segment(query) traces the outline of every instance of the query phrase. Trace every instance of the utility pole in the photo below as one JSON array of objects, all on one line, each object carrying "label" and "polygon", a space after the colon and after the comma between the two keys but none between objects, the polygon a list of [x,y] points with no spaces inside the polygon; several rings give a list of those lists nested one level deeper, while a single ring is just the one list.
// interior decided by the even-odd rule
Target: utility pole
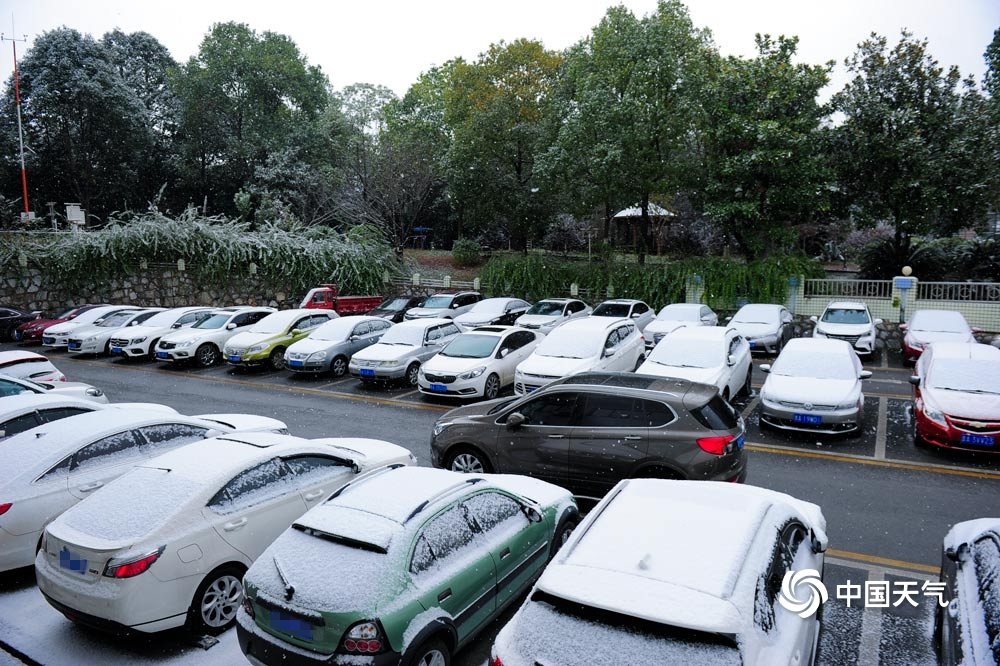
[{"label": "utility pole", "polygon": [[[14,82],[19,138],[20,158],[22,189],[24,208],[24,213],[21,220],[27,225],[31,217],[29,203],[24,153],[24,148],[23,133],[21,111],[21,102],[19,88],[19,76],[17,67],[16,42],[27,42],[27,35],[24,35],[22,39],[13,38],[8,38],[2,33],[0,33],[0,42],[4,41],[8,41],[12,44],[14,68]],[[12,32],[13,30],[13,16],[12,18]]]}]

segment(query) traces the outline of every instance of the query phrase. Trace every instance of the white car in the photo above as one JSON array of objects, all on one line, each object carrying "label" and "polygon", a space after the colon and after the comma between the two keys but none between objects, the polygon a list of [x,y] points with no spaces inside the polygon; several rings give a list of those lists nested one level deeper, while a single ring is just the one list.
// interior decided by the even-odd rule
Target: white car
[{"label": "white car", "polygon": [[736,329],[748,342],[751,352],[760,352],[778,354],[790,338],[794,337],[793,316],[784,306],[772,304],[748,304],[741,307],[733,317],[727,319],[729,326]]},{"label": "white car", "polygon": [[55,367],[45,356],[32,352],[17,350],[12,351],[0,351],[0,374],[20,379],[26,379],[37,382],[66,382],[66,376]]},{"label": "white car", "polygon": [[838,339],[848,342],[857,354],[870,355],[876,350],[876,326],[882,324],[882,319],[873,319],[865,302],[830,302],[820,317],[813,316],[809,319],[815,323],[812,337]]},{"label": "white car", "polygon": [[70,332],[67,349],[70,354],[103,354],[110,353],[110,340],[118,334],[120,329],[137,326],[143,323],[158,312],[162,312],[165,308],[149,308],[140,310],[126,310],[105,316],[92,324],[78,327]]},{"label": "white car", "polygon": [[[233,431],[216,421],[146,409],[104,409],[58,420],[18,434],[0,443],[4,464],[4,474],[0,481],[0,572],[31,565],[44,527],[56,516],[130,469],[175,447]],[[238,426],[239,431],[286,431],[285,423],[270,418],[240,414]]]},{"label": "white car", "polygon": [[515,369],[515,395],[525,395],[557,379],[586,371],[612,371],[631,372],[638,366],[643,356],[644,343],[636,325],[631,320],[600,317],[587,317],[558,326],[537,346],[531,355]]},{"label": "white car", "polygon": [[87,326],[116,313],[129,311],[133,312],[139,309],[133,306],[111,305],[104,305],[87,310],[72,320],[53,325],[45,329],[42,334],[42,346],[56,348],[66,348],[71,334],[80,327]]},{"label": "white car", "polygon": [[474,305],[483,299],[479,292],[459,292],[457,293],[440,293],[429,296],[420,307],[412,308],[405,313],[405,320],[410,320],[424,318],[439,318],[452,319],[471,310]]},{"label": "white car", "polygon": [[645,302],[632,299],[611,299],[603,302],[596,306],[590,316],[599,317],[613,317],[617,319],[628,318],[634,321],[640,332],[643,332],[646,328],[655,318],[655,313]]},{"label": "white car", "polygon": [[110,408],[149,409],[171,413],[177,413],[171,407],[149,403],[110,403],[105,399],[103,403],[62,395],[29,393],[13,396],[0,400],[0,441],[47,423],[77,415]]},{"label": "white car", "polygon": [[1000,644],[996,641],[1000,628],[1000,609],[997,602],[1000,597],[1000,579],[997,568],[1000,561],[1000,517],[975,519],[955,524],[944,538],[942,546],[942,564],[940,578],[944,586],[944,599],[950,601],[944,608],[935,602],[935,643],[937,647],[938,662],[941,666],[970,665],[990,665],[1000,662]]},{"label": "white car", "polygon": [[707,306],[699,304],[677,303],[664,306],[657,315],[655,320],[648,325],[644,331],[647,347],[652,348],[667,334],[681,327],[718,326],[718,315]]},{"label": "white car", "polygon": [[177,329],[193,325],[203,318],[212,309],[204,307],[181,307],[165,310],[156,314],[141,325],[122,329],[110,342],[110,354],[129,358],[153,358],[156,345],[162,337]]},{"label": "white car", "polygon": [[899,328],[905,332],[902,344],[902,349],[905,363],[916,363],[925,347],[934,342],[976,343],[974,332],[960,312],[940,310],[925,310],[915,311],[907,323],[900,324]]},{"label": "white car", "polygon": [[108,399],[102,390],[86,383],[61,381],[41,382],[35,380],[23,379],[0,373],[0,397],[4,397],[25,394],[56,395],[62,397],[70,397],[98,403],[107,403]]},{"label": "white car", "polygon": [[502,389],[513,384],[516,366],[531,354],[542,338],[540,333],[515,327],[487,326],[477,328],[457,336],[440,352],[424,364],[420,369],[418,383],[421,392],[430,395],[469,398],[483,397],[488,400],[496,399]]},{"label": "white car", "polygon": [[382,381],[403,379],[409,385],[414,387],[418,385],[419,371],[421,364],[429,360],[460,334],[459,327],[449,319],[420,319],[402,322],[391,327],[377,343],[354,354],[349,363],[350,374],[364,381]]},{"label": "white car", "polygon": [[160,339],[155,348],[155,360],[174,362],[194,361],[199,367],[208,367],[216,364],[222,359],[222,350],[230,339],[275,311],[269,307],[232,307],[214,311],[199,320],[191,326],[165,334]]},{"label": "white car", "polygon": [[716,386],[724,399],[729,400],[740,395],[750,395],[753,368],[749,345],[736,329],[718,326],[712,327],[680,328],[669,334],[649,353],[645,361],[635,372],[641,374],[677,378]]},{"label": "white car", "polygon": [[836,434],[845,433],[859,434],[863,420],[864,398],[861,381],[870,377],[872,373],[863,369],[860,362],[848,343],[840,340],[826,340],[806,338],[797,338],[789,341],[773,365],[763,364],[759,369],[768,375],[760,391],[761,406],[760,419],[761,426],[816,433]]},{"label": "white car", "polygon": [[592,308],[579,299],[551,298],[536,302],[527,312],[515,321],[516,325],[533,330],[539,330],[546,335],[558,326],[572,320],[589,316],[593,312]]},{"label": "white car", "polygon": [[39,589],[51,605],[71,617],[82,614],[116,626],[151,633],[185,625],[199,633],[219,633],[233,622],[243,599],[242,576],[255,559],[302,514],[366,471],[387,465],[404,465],[416,462],[408,450],[387,442],[367,439],[310,439],[263,433],[222,436],[173,450],[131,470],[48,524],[35,564]]},{"label": "white car", "polygon": [[528,302],[517,298],[502,297],[485,299],[478,302],[468,311],[454,318],[455,323],[464,331],[483,326],[492,325],[513,325],[517,319],[528,311],[531,306]]},{"label": "white car", "polygon": [[[525,602],[495,639],[491,662],[508,666],[626,664],[633,666],[659,666],[670,664],[810,665],[814,662],[820,626],[817,614],[804,618],[778,603],[785,572],[812,570],[821,578],[827,544],[826,521],[819,507],[784,494],[747,485],[712,482],[634,479],[622,481],[593,509],[546,568]],[[803,583],[795,591],[808,602],[812,589]]]},{"label": "white car", "polygon": [[378,342],[393,324],[382,317],[365,315],[340,317],[321,325],[310,333],[308,337],[290,345],[285,354],[285,367],[293,372],[311,374],[329,372],[335,377],[346,375],[349,362],[355,353]]}]

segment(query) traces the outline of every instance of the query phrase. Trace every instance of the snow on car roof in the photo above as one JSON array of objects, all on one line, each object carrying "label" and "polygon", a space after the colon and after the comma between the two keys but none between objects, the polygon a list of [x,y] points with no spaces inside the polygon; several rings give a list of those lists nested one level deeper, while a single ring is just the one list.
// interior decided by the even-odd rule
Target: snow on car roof
[{"label": "snow on car roof", "polygon": [[51,394],[42,394],[30,392],[20,394],[3,397],[0,401],[0,419],[28,410],[67,406],[79,407],[84,408],[88,411],[95,411],[106,407],[92,401],[65,395]]},{"label": "snow on car roof", "polygon": [[[969,329],[968,323],[962,313],[950,310],[922,309],[913,313],[908,322],[910,328],[914,330],[941,330],[968,333]],[[937,328],[943,325],[950,328],[941,329]],[[922,327],[934,327],[929,329]]]},{"label": "snow on car roof", "polygon": [[944,537],[943,544],[946,549],[950,547],[957,549],[960,545],[972,542],[985,533],[991,531],[1000,534],[1000,518],[981,518],[962,522],[955,524]]},{"label": "snow on car roof", "polygon": [[292,450],[298,451],[308,446],[308,440],[295,436],[261,432],[257,433],[229,433],[198,442],[196,452],[183,447],[171,450],[149,461],[144,465],[168,469],[180,476],[202,483],[228,479],[234,472],[258,461],[265,461]]},{"label": "snow on car roof", "polygon": [[15,350],[10,351],[0,351],[0,368],[7,367],[21,363],[28,362],[40,362],[48,360],[45,356],[34,352]]},{"label": "snow on car roof", "polygon": [[672,340],[708,340],[715,341],[724,340],[728,331],[733,329],[727,326],[697,327],[688,327],[684,326],[676,329],[666,335]]},{"label": "snow on car roof", "polygon": [[827,304],[827,309],[835,308],[841,309],[867,310],[866,304],[862,302],[840,301],[835,301]]},{"label": "snow on car roof", "polygon": [[422,330],[434,326],[447,323],[453,323],[452,319],[442,318],[422,318],[418,319],[407,320],[393,325],[393,328],[399,327],[404,328],[413,328]]},{"label": "snow on car roof", "polygon": [[430,498],[477,477],[465,475],[460,476],[450,471],[425,467],[406,466],[384,471],[380,471],[365,479],[359,479],[351,484],[340,494],[329,499],[327,503],[367,512],[403,524],[413,512]]},{"label": "snow on car roof", "polygon": [[704,305],[695,303],[691,304],[687,303],[676,303],[672,304],[669,304],[663,307],[660,312],[661,314],[665,311],[684,311],[699,312]]},{"label": "snow on car roof", "polygon": [[933,350],[933,356],[935,360],[942,359],[1000,360],[1000,349],[990,345],[978,343],[938,342],[933,342],[927,347]]},{"label": "snow on car roof", "polygon": [[603,331],[613,329],[623,324],[632,322],[627,318],[622,318],[600,317],[589,316],[569,321],[559,326],[553,334],[557,331],[561,331],[560,336],[566,336],[569,332],[586,333],[584,332]]},{"label": "snow on car roof", "polygon": [[854,352],[849,343],[843,340],[826,338],[793,338],[788,340],[785,345],[784,349],[798,350],[799,352],[836,353]]}]

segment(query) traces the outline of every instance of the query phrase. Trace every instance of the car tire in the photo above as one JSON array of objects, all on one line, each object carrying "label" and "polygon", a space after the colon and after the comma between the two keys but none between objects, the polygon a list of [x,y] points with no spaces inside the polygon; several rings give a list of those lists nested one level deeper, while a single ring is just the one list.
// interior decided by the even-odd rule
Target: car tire
[{"label": "car tire", "polygon": [[641,353],[640,354],[634,367],[632,371],[632,372],[636,372],[643,363],[644,363],[645,359],[645,354]]},{"label": "car tire", "polygon": [[405,377],[406,383],[410,386],[418,386],[418,380],[420,364],[415,362],[408,366]]},{"label": "car tire", "polygon": [[495,373],[488,376],[484,385],[484,398],[487,400],[492,400],[497,398],[500,392],[500,379]]},{"label": "car tire", "polygon": [[493,470],[488,458],[479,451],[470,447],[458,447],[448,454],[444,467],[449,470],[461,473],[491,473]]},{"label": "car tire", "polygon": [[156,339],[150,343],[149,350],[145,356],[145,360],[155,360],[155,349],[158,344],[160,340]]},{"label": "car tire", "polygon": [[213,345],[209,343],[205,343],[198,347],[195,354],[195,361],[198,366],[204,368],[210,367],[216,365],[220,359],[220,354],[217,348]]},{"label": "car tire", "polygon": [[408,661],[406,662],[407,666],[450,666],[451,662],[451,653],[445,642],[440,638],[435,637],[420,645],[412,654]]},{"label": "car tire", "polygon": [[285,369],[285,357],[284,359],[285,349],[282,347],[278,347],[270,354],[268,362],[271,369],[275,371],[279,371]]},{"label": "car tire", "polygon": [[579,516],[575,513],[571,511],[567,511],[560,520],[554,532],[550,549],[549,560],[553,558],[569,538],[573,531],[579,523]]},{"label": "car tire", "polygon": [[335,377],[342,377],[347,373],[348,367],[348,362],[345,356],[338,356],[333,359],[330,366],[331,374]]},{"label": "car tire", "polygon": [[235,622],[236,614],[243,600],[242,578],[245,572],[241,566],[234,564],[221,566],[209,573],[198,587],[189,607],[186,626],[194,635],[218,635],[230,627]]}]

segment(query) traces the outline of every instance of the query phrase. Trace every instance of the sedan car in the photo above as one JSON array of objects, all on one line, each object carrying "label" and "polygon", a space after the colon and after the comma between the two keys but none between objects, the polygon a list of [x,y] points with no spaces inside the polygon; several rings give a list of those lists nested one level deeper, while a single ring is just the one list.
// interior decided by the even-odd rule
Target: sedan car
[{"label": "sedan car", "polygon": [[525,314],[532,305],[522,299],[502,297],[504,298],[492,298],[479,301],[468,311],[456,317],[453,321],[464,331],[481,326],[494,325],[511,325],[521,316]]},{"label": "sedan car", "polygon": [[634,321],[640,332],[643,332],[654,319],[655,313],[645,302],[632,299],[611,299],[603,302],[596,306],[590,316],[599,317],[628,318]]},{"label": "sedan car", "polygon": [[394,323],[399,323],[403,321],[406,313],[409,309],[420,307],[426,298],[425,296],[401,296],[397,297],[391,297],[382,302],[378,307],[368,313],[371,316],[376,316],[385,319]]},{"label": "sedan car", "polygon": [[148,308],[139,310],[123,310],[113,314],[107,315],[91,324],[78,327],[70,332],[67,347],[67,351],[71,354],[105,354],[110,353],[110,342],[113,337],[117,337],[122,329],[140,325],[159,312],[163,312],[163,308]]},{"label": "sedan car", "polygon": [[178,448],[138,465],[47,525],[35,565],[39,589],[50,604],[72,620],[103,629],[131,629],[147,634],[186,625],[196,633],[220,633],[232,624],[243,598],[242,575],[258,556],[300,516],[364,472],[388,464],[408,464],[415,461],[408,450],[387,442],[363,439],[306,439],[269,433],[246,433],[214,438]]},{"label": "sedan car", "polygon": [[586,371],[632,371],[640,364],[644,348],[643,339],[636,326],[631,320],[600,317],[586,318],[569,322],[552,331],[515,370],[515,394],[522,395],[529,393],[559,378]]},{"label": "sedan car", "polygon": [[540,333],[515,327],[486,326],[473,329],[456,337],[440,352],[428,361],[420,369],[418,383],[421,392],[428,395],[470,398],[483,397],[489,400],[495,399],[502,389],[513,384],[516,366],[531,354],[542,337]]},{"label": "sedan car", "polygon": [[271,313],[257,322],[246,331],[233,336],[226,342],[223,353],[227,364],[238,367],[256,367],[265,366],[272,370],[282,370],[285,366],[285,352],[289,346],[305,338],[316,328],[338,317],[337,312],[309,309],[291,309]]},{"label": "sedan car", "polygon": [[667,335],[648,355],[646,359],[636,372],[640,374],[687,379],[696,382],[715,385],[725,400],[752,393],[752,360],[748,344],[735,328],[718,327],[682,327]]},{"label": "sedan car", "polygon": [[945,585],[944,598],[946,605],[936,604],[935,639],[938,650],[939,663],[945,666],[992,664],[1000,663],[1000,562],[1000,518],[983,518],[959,523],[953,526],[944,539],[940,580]]},{"label": "sedan car", "polygon": [[591,307],[579,299],[552,298],[542,300],[537,302],[515,321],[516,325],[533,330],[539,330],[543,333],[547,334],[557,327],[571,320],[589,316],[593,311]]},{"label": "sedan car", "polygon": [[599,498],[624,478],[651,477],[742,482],[746,474],[743,420],[711,385],[625,373],[586,373],[557,381],[526,397],[486,402],[455,409],[440,417],[432,430],[431,464],[455,471],[524,474],[564,486],[579,495]]},{"label": "sedan car", "polygon": [[[4,475],[0,480],[0,572],[32,564],[39,545],[42,530],[53,518],[132,468],[173,448],[234,430],[216,421],[145,409],[117,409],[81,414],[42,425],[9,438],[1,444],[4,457]],[[284,423],[270,418],[247,415],[227,415],[228,422],[235,423],[239,431],[287,431]]]},{"label": "sedan car", "polygon": [[192,362],[200,367],[209,367],[218,363],[222,357],[222,350],[230,339],[276,311],[269,307],[230,307],[206,313],[192,325],[165,334],[155,346],[155,360],[179,363]]},{"label": "sedan car", "polygon": [[32,352],[17,350],[10,351],[0,351],[0,374],[20,379],[27,379],[37,382],[63,382],[67,379],[64,374],[55,367],[45,356]]},{"label": "sedan car", "polygon": [[976,343],[974,332],[960,312],[941,310],[918,310],[912,315],[907,323],[900,324],[899,328],[905,332],[902,343],[903,358],[905,363],[911,364],[916,362],[927,345],[934,342]]},{"label": "sedan car", "polygon": [[30,312],[13,307],[0,305],[0,342],[7,341],[17,340],[15,333],[18,327],[38,318],[41,312]]},{"label": "sedan car", "polygon": [[812,337],[836,339],[848,342],[858,355],[870,355],[875,351],[877,338],[876,327],[882,324],[882,320],[873,318],[864,302],[831,302],[819,317],[814,316],[810,318],[815,324]]},{"label": "sedan car", "polygon": [[655,320],[645,327],[644,335],[647,348],[652,348],[667,334],[680,327],[709,326],[718,326],[718,316],[706,305],[682,303],[666,305],[657,315]]},{"label": "sedan car", "polygon": [[245,575],[247,599],[237,616],[237,634],[241,648],[252,663],[279,666],[294,663],[360,664],[439,666],[451,663],[453,653],[462,648],[528,588],[576,524],[577,509],[568,491],[534,479],[512,476],[463,477],[446,471],[415,467],[402,467],[376,472],[353,483],[301,517],[265,551]]},{"label": "sedan car", "polygon": [[20,433],[51,422],[77,415],[109,408],[148,409],[176,413],[174,409],[166,406],[150,403],[109,403],[106,397],[100,402],[56,394],[23,393],[15,396],[6,396],[0,403],[0,441]]},{"label": "sedan car", "polygon": [[377,343],[354,354],[349,363],[350,374],[364,381],[383,381],[404,380],[409,386],[417,387],[420,365],[429,360],[461,333],[458,327],[449,319],[419,319],[394,325],[383,335]]},{"label": "sedan car", "polygon": [[389,320],[375,316],[365,315],[341,317],[328,321],[312,331],[308,337],[292,344],[286,352],[286,368],[294,372],[311,374],[329,372],[335,377],[346,375],[349,362],[355,353],[378,342],[393,325]]},{"label": "sedan car", "polygon": [[422,318],[441,318],[452,319],[471,310],[474,305],[483,299],[479,292],[459,292],[457,293],[440,293],[428,296],[420,307],[409,309],[405,315],[405,320],[410,320]]},{"label": "sedan car", "polygon": [[914,440],[916,444],[976,451],[1000,451],[1000,349],[986,344],[933,342],[926,347],[916,365],[915,374],[910,380],[913,385]]},{"label": "sedan car", "polygon": [[672,664],[810,665],[815,659],[821,622],[815,614],[803,618],[778,602],[786,572],[809,570],[822,572],[827,545],[826,522],[819,506],[767,489],[741,485],[633,478],[619,483],[588,515],[543,573],[522,606],[495,638],[490,666],[629,664],[633,666],[657,666]]},{"label": "sedan car", "polygon": [[748,304],[741,307],[734,316],[728,319],[728,325],[738,331],[748,342],[751,352],[778,354],[784,346],[794,335],[793,316],[784,306],[769,304]]},{"label": "sedan car", "polygon": [[823,340],[804,338],[797,338],[789,341],[773,365],[763,364],[759,369],[768,375],[760,392],[761,403],[760,426],[803,432],[834,434],[849,433],[860,434],[863,417],[864,401],[861,380],[870,378],[872,373],[862,369],[861,364],[848,343],[840,340]]},{"label": "sedan car", "polygon": [[23,343],[40,342],[44,330],[52,326],[72,320],[76,317],[93,308],[103,307],[99,304],[86,304],[65,310],[53,318],[40,317],[19,325],[14,332],[15,340]]},{"label": "sedan car", "polygon": [[109,352],[114,356],[152,360],[155,356],[155,348],[160,339],[175,330],[191,326],[199,321],[212,311],[208,307],[178,307],[159,312],[140,325],[121,329],[116,336],[111,339]]},{"label": "sedan car", "polygon": [[0,397],[24,394],[43,394],[82,399],[98,403],[105,403],[109,400],[102,390],[87,383],[59,381],[41,381],[19,378],[9,375],[0,373]]},{"label": "sedan car", "polygon": [[42,336],[42,344],[46,347],[61,349],[67,349],[70,336],[78,329],[91,325],[100,320],[118,313],[129,312],[135,312],[139,309],[131,306],[109,305],[90,309],[76,317],[72,320],[51,326],[44,330]]}]

